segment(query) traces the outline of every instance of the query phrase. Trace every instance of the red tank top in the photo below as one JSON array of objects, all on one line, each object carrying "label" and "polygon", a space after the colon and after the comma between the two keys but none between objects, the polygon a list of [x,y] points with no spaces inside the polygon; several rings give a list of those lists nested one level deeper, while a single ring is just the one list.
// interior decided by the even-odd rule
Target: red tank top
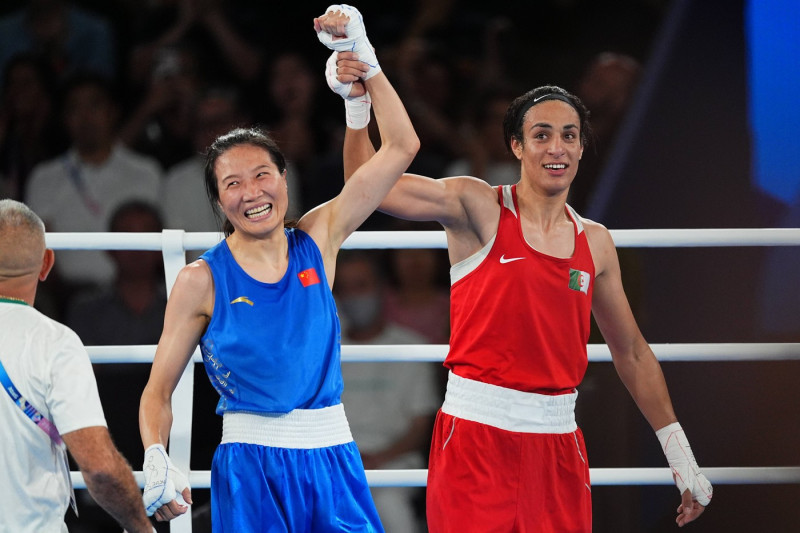
[{"label": "red tank top", "polygon": [[590,331],[591,304],[595,269],[585,232],[577,214],[567,205],[566,210],[575,227],[575,248],[570,258],[556,258],[539,252],[530,246],[523,237],[515,186],[498,187],[501,212],[497,235],[482,250],[451,268],[451,334],[450,349],[444,364],[458,376],[503,387],[542,394],[570,393],[582,380],[588,363],[586,348]]}]

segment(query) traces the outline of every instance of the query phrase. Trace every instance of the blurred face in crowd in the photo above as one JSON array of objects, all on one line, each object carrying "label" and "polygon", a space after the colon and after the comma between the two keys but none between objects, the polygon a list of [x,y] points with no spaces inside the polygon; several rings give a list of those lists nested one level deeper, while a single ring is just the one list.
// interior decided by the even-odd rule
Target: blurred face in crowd
[{"label": "blurred face in crowd", "polygon": [[301,56],[294,54],[286,54],[277,58],[272,67],[269,88],[270,93],[276,105],[287,114],[294,114],[306,111],[312,107],[315,89],[314,76]]},{"label": "blurred face in crowd", "polygon": [[[109,254],[116,265],[118,277],[141,279],[142,278],[149,279],[155,277],[159,279],[163,278],[162,261],[162,254],[157,251],[125,250],[109,250]],[[159,217],[150,210],[142,208],[128,208],[115,217],[110,228],[111,232],[137,232],[146,233],[161,232],[163,228]]]},{"label": "blurred face in crowd", "polygon": [[434,284],[437,273],[438,264],[436,251],[429,249],[395,249],[392,254],[393,270],[401,287],[408,289],[427,288]]},{"label": "blurred face in crowd", "polygon": [[26,63],[19,63],[8,72],[8,77],[5,83],[4,103],[17,119],[23,119],[33,116],[50,108],[50,101],[43,85],[43,81],[33,65]]},{"label": "blurred face in crowd", "polygon": [[382,306],[381,291],[381,282],[375,267],[367,258],[353,258],[344,261],[337,267],[335,289],[338,308],[347,327],[352,330],[361,330],[369,328],[379,323],[381,319]]},{"label": "blurred face in crowd", "polygon": [[66,98],[64,112],[65,124],[71,140],[79,152],[89,153],[109,147],[113,142],[117,113],[115,106],[105,91],[100,87],[90,84],[75,86]]},{"label": "blurred face in crowd", "polygon": [[195,148],[200,152],[204,151],[218,136],[232,129],[238,125],[240,117],[233,101],[222,96],[211,96],[202,99],[197,103],[194,120],[193,137]]}]

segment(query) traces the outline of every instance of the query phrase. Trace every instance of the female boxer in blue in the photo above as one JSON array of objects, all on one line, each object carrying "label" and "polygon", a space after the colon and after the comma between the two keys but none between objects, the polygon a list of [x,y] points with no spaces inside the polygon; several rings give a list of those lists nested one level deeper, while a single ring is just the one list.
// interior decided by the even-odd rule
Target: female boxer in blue
[{"label": "female boxer in blue", "polygon": [[[171,396],[196,346],[200,344],[207,373],[220,396],[217,413],[223,415],[223,436],[211,466],[212,524],[214,532],[383,532],[340,400],[343,385],[340,369],[340,326],[331,292],[337,254],[344,240],[372,213],[415,156],[419,142],[403,105],[372,55],[365,79],[383,142],[377,153],[348,181],[337,197],[309,211],[290,229],[283,224],[288,204],[285,160],[274,141],[257,129],[236,129],[218,138],[208,150],[205,177],[210,199],[225,217],[225,239],[179,272],[167,306],[164,328],[140,406],[140,428],[145,449],[145,507],[160,520],[171,520],[189,508],[175,499],[179,493],[191,504],[191,494],[184,476],[172,465],[165,451],[172,422]],[[334,6],[314,23],[320,39],[331,48],[349,46],[365,56],[372,53],[359,12],[350,6]],[[348,116],[348,124],[364,122],[363,117]]]}]

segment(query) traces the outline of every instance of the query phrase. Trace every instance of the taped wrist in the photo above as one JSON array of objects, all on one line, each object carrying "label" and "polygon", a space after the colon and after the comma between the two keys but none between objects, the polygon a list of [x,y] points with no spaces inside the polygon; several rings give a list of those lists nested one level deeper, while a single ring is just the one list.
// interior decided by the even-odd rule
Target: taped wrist
[{"label": "taped wrist", "polygon": [[188,487],[188,480],[172,463],[163,445],[155,443],[146,449],[142,468],[145,480],[143,495],[143,502],[148,516],[152,516],[159,508],[175,499],[181,491]]},{"label": "taped wrist", "polygon": [[363,129],[369,124],[370,120],[371,99],[368,92],[361,97],[345,100],[346,120],[347,126],[352,129]]},{"label": "taped wrist", "polygon": [[711,484],[701,472],[697,464],[690,446],[683,430],[679,423],[675,422],[656,431],[656,435],[664,452],[672,472],[674,480],[681,494],[688,489],[695,500],[703,506],[707,506],[712,499],[713,491]]},{"label": "taped wrist", "polygon": [[334,38],[331,34],[321,31],[317,33],[318,39],[330,49],[338,52],[347,51],[357,52],[359,60],[367,64],[370,68],[364,79],[368,79],[380,72],[381,68],[373,48],[367,37],[362,15],[356,8],[345,4],[335,4],[328,7],[326,12],[341,12],[349,18],[345,30],[346,36]]}]

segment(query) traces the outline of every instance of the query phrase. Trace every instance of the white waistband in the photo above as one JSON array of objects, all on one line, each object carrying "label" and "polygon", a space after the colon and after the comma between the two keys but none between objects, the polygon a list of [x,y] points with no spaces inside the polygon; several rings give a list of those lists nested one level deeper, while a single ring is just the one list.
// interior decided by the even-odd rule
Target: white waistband
[{"label": "white waistband", "polygon": [[284,414],[241,412],[226,412],[223,416],[223,430],[221,443],[246,443],[274,447],[304,449],[320,448],[348,443],[353,441],[342,403],[331,407],[306,410],[297,409]]},{"label": "white waistband", "polygon": [[450,371],[448,378],[447,389],[442,411],[456,417],[481,423],[509,431],[529,433],[569,433],[575,431],[577,427],[574,414],[577,392],[560,395],[544,395],[519,391],[463,378]]}]

